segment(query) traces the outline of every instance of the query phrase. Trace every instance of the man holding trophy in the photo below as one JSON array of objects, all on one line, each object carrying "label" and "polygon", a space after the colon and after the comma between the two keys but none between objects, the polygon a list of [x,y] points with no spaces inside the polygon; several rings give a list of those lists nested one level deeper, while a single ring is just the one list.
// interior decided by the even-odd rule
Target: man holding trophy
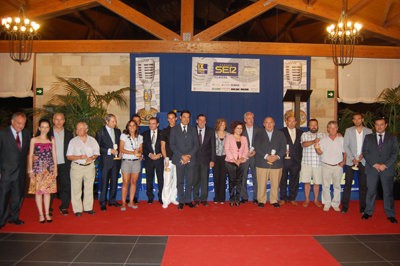
[{"label": "man holding trophy", "polygon": [[120,163],[118,142],[120,142],[121,131],[117,128],[116,129],[117,121],[115,115],[111,114],[106,114],[105,121],[106,125],[102,128],[96,133],[96,139],[100,147],[100,161],[99,168],[101,172],[100,188],[101,190],[99,202],[101,207],[101,211],[106,211],[107,196],[108,184],[110,184],[109,199],[109,206],[121,207],[121,204],[116,201],[117,187],[118,176],[120,169],[121,163]]}]

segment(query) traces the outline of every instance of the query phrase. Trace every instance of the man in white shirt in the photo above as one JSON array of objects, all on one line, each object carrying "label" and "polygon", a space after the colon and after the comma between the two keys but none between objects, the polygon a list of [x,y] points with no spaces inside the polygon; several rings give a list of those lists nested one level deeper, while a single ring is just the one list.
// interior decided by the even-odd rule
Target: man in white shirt
[{"label": "man in white shirt", "polygon": [[[316,142],[314,145],[316,152],[321,156],[322,168],[322,202],[324,206],[323,210],[328,212],[331,206],[336,211],[340,211],[340,199],[341,187],[340,185],[343,173],[343,167],[346,160],[346,155],[343,146],[344,138],[338,135],[338,126],[336,121],[330,121],[327,126],[327,130],[329,135]],[[331,197],[331,192],[330,188],[331,182],[333,185],[333,200]]]}]

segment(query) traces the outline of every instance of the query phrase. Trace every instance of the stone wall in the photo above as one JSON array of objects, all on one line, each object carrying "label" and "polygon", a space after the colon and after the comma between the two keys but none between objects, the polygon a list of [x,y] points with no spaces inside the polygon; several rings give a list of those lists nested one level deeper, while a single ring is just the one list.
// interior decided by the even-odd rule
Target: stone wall
[{"label": "stone wall", "polygon": [[[57,81],[56,76],[65,77],[80,78],[84,80],[101,93],[116,90],[130,86],[130,56],[128,53],[124,54],[104,54],[94,53],[92,54],[37,54],[36,61],[36,88],[44,88],[44,93],[40,96],[36,96],[36,107],[41,107],[48,102],[51,97],[53,92],[52,88],[53,84]],[[126,92],[128,107],[122,109],[113,104],[111,104],[107,112],[116,114],[119,128],[124,128],[126,123],[130,119],[129,102],[129,92]]]}]

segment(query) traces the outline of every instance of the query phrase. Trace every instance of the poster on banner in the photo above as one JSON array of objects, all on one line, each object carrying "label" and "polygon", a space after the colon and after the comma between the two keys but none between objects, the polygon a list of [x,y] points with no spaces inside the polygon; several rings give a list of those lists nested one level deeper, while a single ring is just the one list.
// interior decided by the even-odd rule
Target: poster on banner
[{"label": "poster on banner", "polygon": [[136,106],[136,113],[140,116],[143,125],[148,125],[150,117],[156,117],[160,109],[160,57],[136,57],[135,64],[135,70]]},{"label": "poster on banner", "polygon": [[[283,97],[288,89],[294,89],[298,90],[300,89],[307,90],[307,60],[284,60],[283,68]],[[307,102],[300,102],[300,127],[306,127],[307,123]],[[284,122],[285,123],[287,117],[294,116],[294,102],[283,102]]]},{"label": "poster on banner", "polygon": [[192,57],[192,91],[201,92],[228,92],[251,93],[260,93],[260,59],[232,58],[224,58],[202,57]]}]

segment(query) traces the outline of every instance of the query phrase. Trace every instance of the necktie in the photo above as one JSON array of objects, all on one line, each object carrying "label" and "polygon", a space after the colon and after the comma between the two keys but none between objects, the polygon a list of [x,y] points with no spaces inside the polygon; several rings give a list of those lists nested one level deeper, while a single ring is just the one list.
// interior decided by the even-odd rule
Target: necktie
[{"label": "necktie", "polygon": [[183,126],[183,133],[186,134],[187,133],[186,128],[186,126]]},{"label": "necktie", "polygon": [[115,136],[114,129],[110,129],[110,136],[113,143],[114,145],[115,143]]},{"label": "necktie", "polygon": [[151,143],[152,145],[153,150],[155,151],[155,142],[156,140],[155,131],[152,131]]},{"label": "necktie", "polygon": [[16,135],[16,141],[19,151],[23,150],[22,149],[21,146],[21,142],[19,136],[19,132],[17,132]]},{"label": "necktie", "polygon": [[290,135],[293,145],[295,141],[295,133],[294,129],[291,129],[290,131]]},{"label": "necktie", "polygon": [[383,142],[382,138],[383,136],[384,135],[380,134],[379,135],[378,150],[381,151],[382,150]]},{"label": "necktie", "polygon": [[201,135],[202,129],[200,129],[199,132],[198,136],[199,140],[199,144],[202,145],[202,133]]}]

